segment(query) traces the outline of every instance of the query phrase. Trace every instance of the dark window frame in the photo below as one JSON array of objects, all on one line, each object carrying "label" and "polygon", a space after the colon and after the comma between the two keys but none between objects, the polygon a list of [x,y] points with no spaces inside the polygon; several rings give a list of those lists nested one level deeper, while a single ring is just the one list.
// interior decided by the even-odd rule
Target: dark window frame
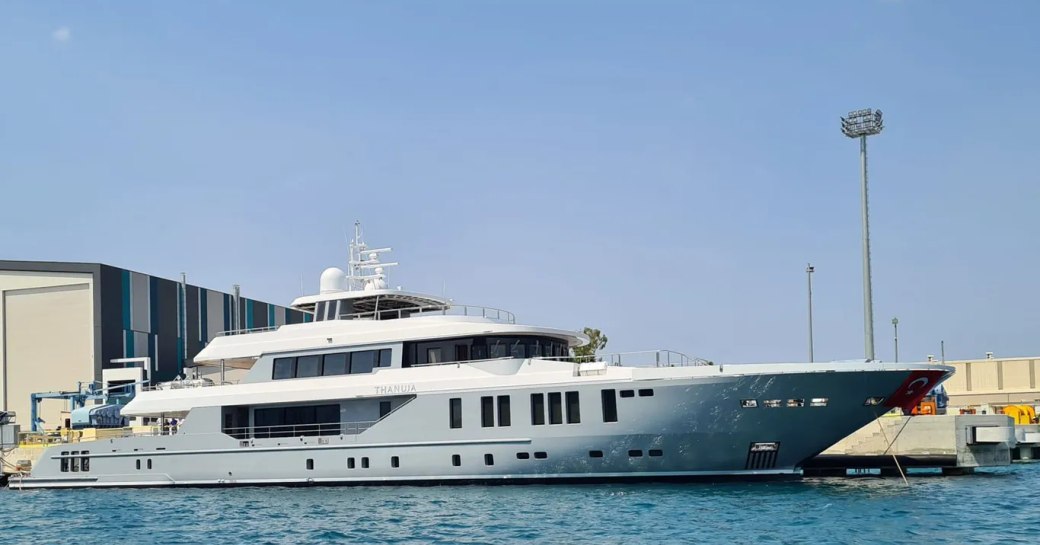
[{"label": "dark window frame", "polygon": [[509,395],[499,395],[497,398],[497,408],[498,426],[503,427],[507,427],[511,426],[511,401]]},{"label": "dark window frame", "polygon": [[563,417],[563,398],[561,392],[550,392],[547,396],[548,400],[549,424],[552,425],[562,424],[564,420]]},{"label": "dark window frame", "polygon": [[546,421],[545,400],[544,394],[540,393],[533,393],[531,396],[531,419],[532,425],[545,425]]},{"label": "dark window frame", "polygon": [[462,398],[449,398],[449,423],[450,429],[461,429],[463,424],[462,419]]},{"label": "dark window frame", "polygon": [[601,392],[601,403],[603,422],[618,422],[616,389],[603,389]]},{"label": "dark window frame", "polygon": [[495,420],[494,407],[494,396],[483,396],[480,398],[481,414],[481,427],[485,428],[494,427]]},{"label": "dark window frame", "polygon": [[580,409],[580,395],[579,391],[569,391],[565,393],[566,422],[569,424],[576,424],[581,422]]}]

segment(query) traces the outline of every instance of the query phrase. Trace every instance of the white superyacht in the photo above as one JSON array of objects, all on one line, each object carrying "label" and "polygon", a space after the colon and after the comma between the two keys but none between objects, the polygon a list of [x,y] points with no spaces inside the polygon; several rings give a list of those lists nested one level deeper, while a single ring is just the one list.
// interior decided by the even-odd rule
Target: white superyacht
[{"label": "white superyacht", "polygon": [[589,342],[578,332],[518,324],[510,312],[458,305],[445,298],[389,289],[380,255],[390,249],[368,249],[358,231],[352,244],[349,272],[332,267],[321,274],[320,294],[298,298],[292,306],[314,314],[311,322],[256,330],[230,331],[211,341],[194,360],[195,364],[247,370],[237,383],[215,384],[200,380],[162,384],[140,393],[122,409],[122,416],[160,422],[179,421],[179,426],[160,426],[147,433],[48,447],[30,473],[10,479],[9,487],[22,488],[575,482],[790,477],[799,475],[801,464],[892,407],[909,408],[952,373],[952,368],[929,364],[839,363],[715,364],[669,351],[591,358],[570,358],[571,349]]}]

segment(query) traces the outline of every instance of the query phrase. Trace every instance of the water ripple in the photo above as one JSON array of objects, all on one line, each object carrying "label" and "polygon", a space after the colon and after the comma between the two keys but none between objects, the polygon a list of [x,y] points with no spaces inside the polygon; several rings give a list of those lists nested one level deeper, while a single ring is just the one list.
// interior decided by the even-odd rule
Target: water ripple
[{"label": "water ripple", "polygon": [[913,477],[910,488],[892,478],[807,479],[802,482],[706,485],[641,485],[282,488],[26,491],[0,491],[5,516],[0,519],[0,539],[5,543],[43,543],[89,541],[196,545],[213,542],[281,545],[298,543],[487,544],[508,542],[625,544],[642,543],[865,543],[1035,543],[1040,531],[1040,517],[1029,501],[1040,485],[1040,463],[991,470],[971,476],[944,477],[939,474]]}]

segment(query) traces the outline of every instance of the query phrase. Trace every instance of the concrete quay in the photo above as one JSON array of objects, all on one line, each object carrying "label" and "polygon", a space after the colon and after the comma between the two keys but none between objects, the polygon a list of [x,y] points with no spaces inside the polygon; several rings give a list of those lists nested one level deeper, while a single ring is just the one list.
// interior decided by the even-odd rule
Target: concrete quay
[{"label": "concrete quay", "polygon": [[[929,415],[925,416],[884,416],[860,429],[823,452],[804,466],[804,476],[846,476],[849,470],[880,470],[883,475],[898,475],[897,459],[901,468],[937,468],[947,475],[969,474],[979,467],[1008,466],[1012,461],[1012,451],[1018,444],[1018,435],[1025,439],[1027,432],[1017,430],[1011,418],[1003,415]],[[1026,456],[1032,456],[1034,452],[1031,448]]]}]

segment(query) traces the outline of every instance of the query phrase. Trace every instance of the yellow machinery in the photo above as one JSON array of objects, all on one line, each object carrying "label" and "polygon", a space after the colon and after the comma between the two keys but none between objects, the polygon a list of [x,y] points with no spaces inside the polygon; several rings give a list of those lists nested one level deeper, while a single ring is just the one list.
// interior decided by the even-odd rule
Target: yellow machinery
[{"label": "yellow machinery", "polygon": [[1031,424],[1036,422],[1036,413],[1033,407],[1026,405],[1011,405],[1003,408],[1003,414],[1012,417],[1015,424]]}]

